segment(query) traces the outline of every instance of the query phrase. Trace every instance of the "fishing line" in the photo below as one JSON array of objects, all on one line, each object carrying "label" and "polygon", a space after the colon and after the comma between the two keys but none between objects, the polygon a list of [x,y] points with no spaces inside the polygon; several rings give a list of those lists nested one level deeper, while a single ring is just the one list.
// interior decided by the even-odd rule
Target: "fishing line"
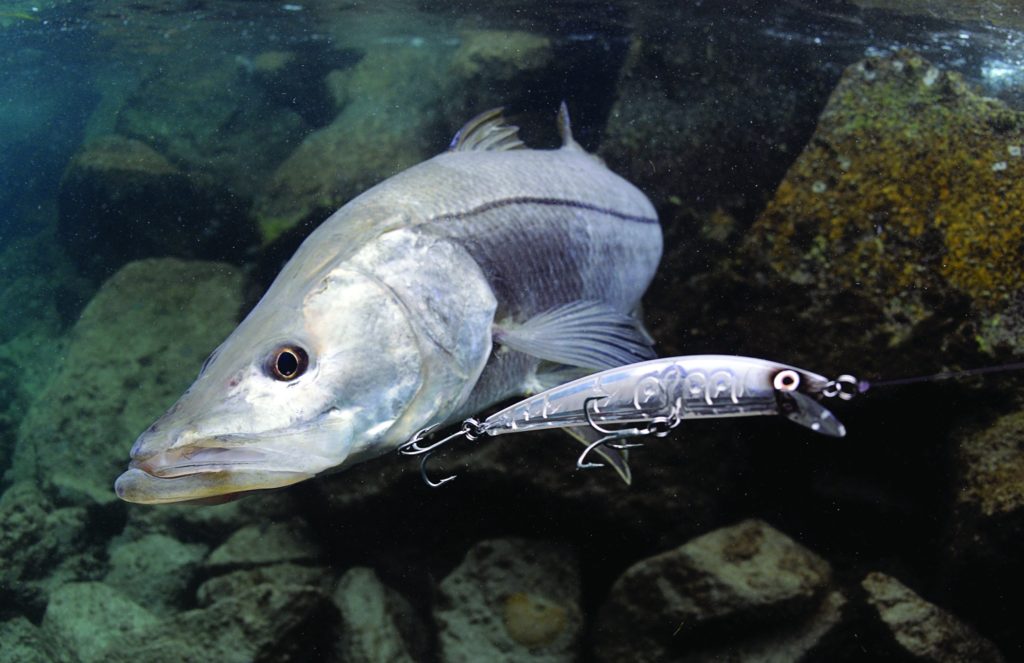
[{"label": "fishing line", "polygon": [[903,385],[958,378],[992,373],[1024,370],[1024,361],[993,366],[953,371],[942,372],[929,375],[872,381],[864,380],[859,380],[857,384],[858,393],[863,393],[874,387]]}]

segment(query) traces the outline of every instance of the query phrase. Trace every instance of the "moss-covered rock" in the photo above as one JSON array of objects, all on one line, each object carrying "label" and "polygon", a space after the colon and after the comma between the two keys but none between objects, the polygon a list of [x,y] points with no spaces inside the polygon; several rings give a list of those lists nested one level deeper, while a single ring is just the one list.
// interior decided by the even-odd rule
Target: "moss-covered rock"
[{"label": "moss-covered rock", "polygon": [[264,242],[268,243],[303,221],[317,224],[350,199],[387,177],[419,162],[440,149],[430,141],[437,121],[436,104],[442,92],[439,61],[442,53],[426,48],[402,47],[382,47],[369,51],[353,68],[328,75],[332,95],[342,110],[330,124],[308,135],[276,170],[255,204],[254,210]]},{"label": "moss-covered rock", "polygon": [[135,540],[121,541],[115,540],[110,547],[109,556],[110,569],[104,578],[104,582],[157,615],[169,614],[176,611],[182,607],[197,578],[200,562],[207,552],[206,546],[192,543],[187,544],[162,534],[151,534]]},{"label": "moss-covered rock", "polygon": [[171,259],[132,262],[105,283],[72,330],[66,357],[43,394],[32,406],[21,425],[11,476],[35,480],[69,499],[102,502],[115,501],[111,484],[125,466],[133,439],[171,404],[187,386],[205,357],[236,326],[241,300],[241,275],[235,267],[219,263],[189,262]]},{"label": "moss-covered rock", "polygon": [[108,585],[98,582],[67,583],[56,590],[51,597],[42,624],[43,631],[54,644],[62,660],[74,660],[83,663],[96,663],[107,660],[106,651],[112,643],[130,634],[155,625],[158,621],[146,608],[132,601]]},{"label": "moss-covered rock", "polygon": [[184,49],[150,74],[125,101],[118,113],[116,129],[119,134],[144,142],[193,175],[202,176],[231,191],[243,200],[249,200],[259,191],[273,167],[282,160],[310,128],[300,115],[269,94],[259,79],[264,62],[220,52],[215,56],[199,49]]},{"label": "moss-covered rock", "polygon": [[765,259],[786,284],[808,292],[808,314],[820,318],[841,296],[855,300],[864,320],[883,329],[888,345],[901,344],[926,323],[968,310],[959,331],[975,339],[980,351],[1003,345],[1024,353],[1024,158],[1024,114],[972,92],[957,74],[944,71],[911,52],[902,51],[889,57],[869,58],[848,68],[820,118],[816,133],[780,185],[773,200],[755,224],[746,242],[748,253]]},{"label": "moss-covered rock", "polygon": [[256,241],[255,227],[245,215],[239,200],[223,187],[218,187],[184,172],[143,142],[114,134],[95,139],[83,147],[72,160],[61,182],[59,238],[68,253],[83,272],[95,278],[105,278],[126,263],[136,259],[167,256],[238,261]]},{"label": "moss-covered rock", "polygon": [[50,591],[66,582],[90,578],[100,573],[100,550],[92,544],[88,531],[90,524],[86,510],[81,507],[56,507],[32,482],[17,482],[0,496],[0,560],[0,617],[19,614],[39,619],[46,605]]}]

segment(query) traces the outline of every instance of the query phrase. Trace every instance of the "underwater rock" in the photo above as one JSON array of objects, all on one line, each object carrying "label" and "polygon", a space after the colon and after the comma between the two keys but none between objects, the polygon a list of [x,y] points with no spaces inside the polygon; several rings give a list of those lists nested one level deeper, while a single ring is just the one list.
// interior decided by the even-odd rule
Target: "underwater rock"
[{"label": "underwater rock", "polygon": [[41,397],[35,401],[22,422],[11,475],[40,481],[44,488],[69,500],[104,503],[117,501],[111,483],[125,467],[133,439],[152,422],[184,391],[210,351],[236,326],[241,297],[241,276],[237,269],[227,264],[163,259],[132,262],[105,283],[71,331],[67,355]]},{"label": "underwater rock", "polygon": [[105,583],[122,592],[125,596],[146,607],[155,614],[162,615],[176,611],[185,601],[187,592],[192,589],[202,558],[206,555],[207,547],[200,544],[184,543],[165,535],[151,534],[134,541],[115,542],[111,545],[109,557],[110,569],[104,579]]},{"label": "underwater rock", "polygon": [[42,630],[60,653],[60,659],[90,663],[108,660],[106,652],[112,643],[133,632],[137,632],[158,623],[158,619],[142,606],[132,601],[110,586],[99,582],[68,583],[56,589],[51,596],[42,624]]},{"label": "underwater rock", "polygon": [[50,663],[57,660],[56,656],[41,630],[23,617],[17,617],[8,621],[0,622],[0,644],[2,648],[3,660],[12,663]]},{"label": "underwater rock", "polygon": [[1024,570],[1020,567],[1024,554],[1024,410],[1001,416],[982,430],[962,432],[959,436],[957,463],[959,482],[950,534],[951,546],[949,581],[955,598],[954,605],[958,615],[972,620],[1008,652],[1015,643],[1021,643],[1020,613],[1014,603],[992,600],[993,596],[1017,595],[1024,591]]},{"label": "underwater rock", "polygon": [[[982,432],[966,436],[959,445],[959,459],[963,474],[958,499],[959,504],[973,506],[981,516],[988,519],[1001,519],[1015,514],[1019,517],[1024,516],[1024,411],[1003,416]],[[1018,529],[1017,534],[1024,534],[1024,530]]]},{"label": "underwater rock", "polygon": [[202,177],[244,201],[251,200],[263,187],[274,166],[280,163],[311,128],[296,110],[287,106],[294,100],[273,95],[261,79],[267,72],[255,71],[258,63],[242,55],[235,57],[218,49],[216,55],[197,49],[187,49],[165,60],[132,93],[118,113],[116,129],[119,134],[142,141],[158,151],[191,175]]},{"label": "underwater rock", "polygon": [[127,262],[142,258],[168,256],[238,261],[257,239],[254,226],[244,215],[240,202],[225,190],[184,172],[143,142],[114,135],[94,139],[75,155],[64,174],[59,194],[59,239],[82,272],[94,278],[106,278]]},{"label": "underwater rock", "polygon": [[378,514],[386,512],[404,541],[411,545],[434,536],[439,514],[458,513],[446,526],[452,538],[464,534],[471,542],[482,521],[503,531],[530,531],[537,537],[585,540],[596,549],[603,550],[607,565],[623,566],[651,549],[664,549],[706,530],[708,524],[735,521],[733,492],[737,474],[748,464],[752,440],[737,434],[742,425],[731,422],[724,427],[705,426],[682,439],[653,440],[632,455],[633,484],[627,487],[611,468],[577,471],[575,464],[583,446],[560,430],[487,438],[474,443],[454,443],[431,459],[428,470],[434,480],[457,472],[458,479],[440,490],[430,490],[422,481],[418,459],[389,454],[306,484],[333,522],[343,522],[360,534],[359,544],[369,550],[396,545],[396,532],[378,532]]},{"label": "underwater rock", "polygon": [[860,584],[867,593],[867,600],[890,635],[898,645],[903,656],[909,656],[911,660],[948,663],[967,663],[1002,662],[1003,657],[994,645],[948,613],[923,599],[896,579],[881,573],[872,572]]},{"label": "underwater rock", "polygon": [[333,600],[341,615],[342,634],[336,645],[335,652],[337,660],[349,663],[363,663],[419,661],[427,659],[427,636],[425,628],[407,600],[395,591],[382,583],[371,568],[355,567],[347,571],[340,579],[333,594]]},{"label": "underwater rock", "polygon": [[213,577],[202,583],[196,591],[196,599],[200,607],[209,607],[226,598],[238,596],[249,592],[253,587],[261,585],[277,585],[283,587],[303,587],[328,596],[335,583],[335,578],[328,569],[316,566],[307,566],[290,563],[281,563],[234,571]]},{"label": "underwater rock", "polygon": [[[674,265],[668,279],[681,279],[704,270],[735,247],[757,210],[761,209],[814,128],[814,120],[836,79],[835,68],[819,49],[809,50],[797,40],[781,40],[761,28],[738,29],[737,22],[702,19],[699,7],[685,3],[637,12],[639,20],[618,78],[615,95],[598,153],[612,169],[645,191],[659,211],[666,238],[664,264]],[[645,299],[656,318],[659,298]],[[673,303],[679,288],[666,288]]]},{"label": "underwater rock", "polygon": [[[560,74],[565,63],[555,61],[555,52],[551,39],[546,35],[522,31],[484,30],[463,30],[458,35],[459,45],[452,54],[447,69],[443,110],[448,125],[456,129],[472,117],[488,108],[504,106],[517,113],[527,106],[523,101],[532,89],[548,87],[550,79]],[[549,85],[564,94],[564,79]],[[556,98],[550,100],[552,107],[547,114],[554,118]],[[553,125],[550,119],[544,125]]]},{"label": "underwater rock", "polygon": [[814,136],[788,172],[773,198],[746,238],[745,252],[754,264],[766,263],[770,289],[800,293],[804,306],[776,314],[815,329],[815,344],[841,345],[850,357],[875,354],[877,347],[895,349],[910,364],[959,351],[979,353],[1001,349],[1024,354],[1024,157],[1024,114],[971,91],[958,74],[945,71],[905,49],[890,56],[868,58],[847,68],[819,119]]},{"label": "underwater rock", "polygon": [[577,659],[582,619],[580,608],[580,581],[576,552],[565,546],[521,539],[496,539],[478,543],[467,554],[463,563],[441,582],[439,601],[434,610],[434,616],[439,628],[440,660],[447,662],[470,661],[516,661],[526,659],[540,661],[573,661]]},{"label": "underwater rock", "polygon": [[78,507],[55,508],[51,501],[30,481],[17,482],[0,496],[0,577],[0,617],[9,611],[37,618],[43,614],[50,589],[70,580],[77,580],[90,575],[99,564],[96,558],[99,553],[86,545],[88,522],[85,509]]},{"label": "underwater rock", "polygon": [[460,43],[452,57],[450,65],[451,73],[462,80],[464,85],[485,83],[490,84],[532,74],[548,66],[554,57],[550,38],[543,35],[519,31],[469,30],[460,33],[459,38]]},{"label": "underwater rock", "polygon": [[55,206],[49,205],[38,210],[40,218],[31,217],[25,221],[30,225],[41,225],[31,237],[4,236],[0,253],[0,310],[10,313],[0,316],[0,475],[7,470],[13,453],[17,429],[32,401],[39,397],[63,352],[62,333],[77,316],[86,299],[93,294],[94,288],[87,280],[77,275],[74,266],[55,239],[56,216]]},{"label": "underwater rock", "polygon": [[287,562],[306,563],[316,560],[323,554],[312,537],[309,527],[294,516],[289,522],[276,522],[248,525],[235,532],[225,543],[212,552],[206,562],[208,568],[216,570]]},{"label": "underwater rock", "polygon": [[343,107],[338,116],[328,125],[308,135],[277,169],[256,201],[254,211],[264,243],[269,243],[290,229],[304,223],[317,225],[343,204],[378,182],[441,151],[444,145],[431,144],[430,137],[440,132],[432,130],[437,121],[436,104],[442,93],[439,69],[441,53],[429,48],[389,47],[370,50],[355,66],[328,76],[334,99]]},{"label": "underwater rock", "polygon": [[[750,520],[703,535],[673,550],[636,563],[616,581],[595,625],[596,651],[601,661],[627,660],[648,661],[674,660],[688,654],[696,660],[707,660],[713,651],[729,660],[757,660],[757,651],[794,652],[802,654],[839,621],[838,611],[844,600],[836,593],[823,601],[831,583],[831,570],[827,562],[763,522]],[[751,641],[736,636],[737,632],[757,634]]]},{"label": "underwater rock", "polygon": [[116,639],[104,652],[104,660],[113,663],[177,663],[181,661],[216,661],[224,663],[296,663],[323,659],[328,651],[337,620],[336,612],[327,595],[317,587],[305,583],[294,584],[271,579],[269,574],[258,580],[249,572],[239,572],[241,581],[232,585],[238,590],[216,595],[206,594],[213,601],[203,608],[182,612]]}]

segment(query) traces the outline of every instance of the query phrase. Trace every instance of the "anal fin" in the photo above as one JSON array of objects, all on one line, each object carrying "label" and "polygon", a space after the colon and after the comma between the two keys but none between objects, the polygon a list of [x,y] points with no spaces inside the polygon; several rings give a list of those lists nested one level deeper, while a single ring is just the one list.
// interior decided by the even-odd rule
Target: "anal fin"
[{"label": "anal fin", "polygon": [[[628,464],[628,451],[615,449],[602,444],[594,448],[591,453],[596,453],[609,465],[615,470],[627,485],[631,485],[632,477],[630,468]],[[572,427],[563,429],[571,436],[586,447],[598,441],[607,435],[588,427]]]}]

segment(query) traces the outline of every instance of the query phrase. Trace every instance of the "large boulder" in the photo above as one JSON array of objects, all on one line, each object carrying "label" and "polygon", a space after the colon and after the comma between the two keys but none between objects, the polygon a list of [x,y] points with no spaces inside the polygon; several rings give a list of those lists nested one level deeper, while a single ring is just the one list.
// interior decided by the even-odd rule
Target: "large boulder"
[{"label": "large boulder", "polygon": [[441,92],[439,65],[441,52],[427,48],[387,46],[369,50],[354,67],[332,73],[326,78],[341,112],[330,124],[307,135],[299,146],[282,162],[258,197],[254,209],[263,240],[268,243],[302,222],[317,224],[346,202],[371,186],[439,151],[440,146],[431,144],[437,121],[436,105]]},{"label": "large boulder", "polygon": [[144,660],[156,663],[217,660],[232,663],[265,663],[314,660],[325,656],[335,627],[336,613],[324,591],[301,576],[269,573],[256,577],[249,574],[233,583],[221,582],[213,598],[200,607],[159,618],[104,583],[75,583],[64,586],[53,597],[43,621],[43,630],[59,649],[59,660],[124,662]]},{"label": "large boulder", "polygon": [[868,604],[894,644],[892,654],[908,660],[936,663],[1001,663],[1004,659],[998,649],[989,641],[952,615],[927,601],[894,578],[878,572],[872,572],[860,583],[866,594]]},{"label": "large boulder", "polygon": [[479,543],[468,552],[463,563],[441,582],[440,599],[433,612],[439,628],[440,660],[448,662],[537,660],[542,661],[575,661],[579,655],[579,639],[582,626],[578,564],[575,551],[564,546],[520,539],[498,539]]},{"label": "large boulder", "polygon": [[42,629],[61,654],[61,659],[92,663],[106,660],[105,653],[112,643],[130,634],[154,625],[159,622],[146,608],[132,601],[113,588],[100,582],[68,583],[57,589],[51,597],[42,624]]},{"label": "large boulder", "polygon": [[5,660],[15,663],[51,663],[59,660],[53,650],[52,643],[43,634],[40,629],[27,619],[23,617],[17,617],[7,621],[0,622],[0,641],[3,645]]},{"label": "large boulder", "polygon": [[0,619],[15,614],[38,619],[45,609],[50,591],[64,582],[88,578],[98,573],[102,550],[91,541],[89,534],[90,520],[84,507],[56,507],[32,482],[25,481],[14,484],[0,496],[0,567]]},{"label": "large boulder", "polygon": [[[943,70],[910,51],[901,51],[890,56],[869,58],[848,67],[821,115],[815,134],[746,238],[746,257],[754,264],[764,263],[773,288],[799,295],[804,304],[790,312],[784,299],[782,317],[794,316],[797,324],[814,324],[816,344],[841,343],[843,356],[860,358],[876,348],[899,348],[901,361],[920,369],[920,362],[940,353],[992,352],[1001,349],[1024,354],[1024,177],[1024,113],[974,93],[957,74]],[[875,359],[884,364],[892,356],[875,352]],[[856,321],[874,321],[857,329]]]},{"label": "large boulder", "polygon": [[207,568],[217,571],[227,569],[244,568],[275,563],[310,563],[316,561],[322,554],[308,526],[298,518],[292,518],[290,522],[269,522],[244,526],[235,532],[220,546],[213,551],[206,561]]},{"label": "large boulder", "polygon": [[173,613],[185,605],[198,576],[200,565],[208,550],[203,544],[186,543],[162,534],[150,534],[136,540],[120,541],[116,540],[111,543],[109,555],[109,570],[104,578],[104,582],[157,615],[163,615]]},{"label": "large boulder", "polygon": [[105,283],[72,330],[66,358],[55,373],[43,396],[35,402],[23,421],[11,473],[14,478],[32,478],[69,499],[103,502],[114,501],[112,482],[125,467],[132,440],[180,396],[208,354],[235,327],[240,307],[241,277],[238,269],[225,264],[164,259],[132,262]]},{"label": "large boulder", "polygon": [[343,631],[336,644],[335,651],[338,660],[353,663],[375,663],[379,661],[393,663],[420,661],[427,657],[427,634],[425,626],[416,615],[410,603],[404,597],[382,583],[371,568],[355,567],[347,571],[338,582],[332,597],[341,617]]},{"label": "large boulder", "polygon": [[972,619],[1000,643],[1016,643],[1020,647],[1019,609],[1013,601],[993,601],[992,596],[1014,596],[1024,592],[1024,573],[1019,560],[1024,559],[1024,411],[1020,410],[1000,417],[979,430],[963,430],[957,437],[957,487],[953,520],[950,531],[952,571],[949,576],[958,615]]},{"label": "large boulder", "polygon": [[147,144],[138,140],[108,134],[87,143],[72,159],[62,179],[58,198],[60,207],[59,238],[68,253],[83,272],[94,278],[105,278],[126,263],[140,258],[168,256],[236,261],[241,259],[256,240],[255,228],[244,212],[244,205],[227,189],[182,170]]},{"label": "large boulder", "polygon": [[[55,221],[52,206],[39,211],[39,218],[31,217],[24,219],[36,231],[29,237],[4,237],[0,253],[0,309],[12,314],[0,316],[0,440],[14,440],[19,425],[32,401],[40,395],[63,354],[64,342],[62,334],[78,314],[95,289],[87,280],[76,275],[74,266],[64,253],[54,236]],[[0,443],[0,475],[8,468],[15,445]]]},{"label": "large boulder", "polygon": [[151,70],[120,107],[115,124],[116,133],[144,142],[193,175],[203,177],[230,191],[243,200],[250,200],[262,187],[273,167],[281,161],[311,127],[295,109],[288,107],[294,97],[280,98],[268,91],[262,79],[275,73],[269,56],[224,53],[221,49],[214,55],[201,49],[186,49]]},{"label": "large boulder", "polygon": [[601,660],[665,661],[670,660],[772,660],[767,651],[780,661],[784,654],[794,661],[811,648],[839,621],[839,609],[844,601],[840,595],[831,595],[831,568],[826,561],[763,522],[750,520],[703,535],[677,548],[634,564],[616,581],[595,625],[595,651]]}]

